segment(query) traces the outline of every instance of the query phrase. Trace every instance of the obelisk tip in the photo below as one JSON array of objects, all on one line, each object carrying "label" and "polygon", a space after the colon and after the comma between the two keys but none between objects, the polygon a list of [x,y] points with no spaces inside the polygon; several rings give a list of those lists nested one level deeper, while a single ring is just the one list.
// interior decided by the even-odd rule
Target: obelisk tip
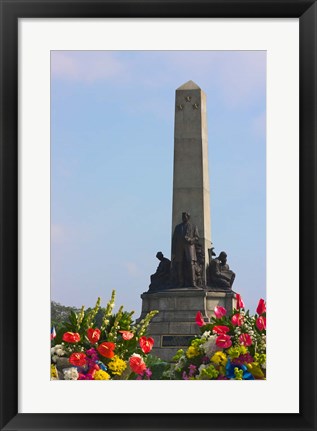
[{"label": "obelisk tip", "polygon": [[176,90],[199,90],[201,89],[196,83],[191,80],[185,83]]}]

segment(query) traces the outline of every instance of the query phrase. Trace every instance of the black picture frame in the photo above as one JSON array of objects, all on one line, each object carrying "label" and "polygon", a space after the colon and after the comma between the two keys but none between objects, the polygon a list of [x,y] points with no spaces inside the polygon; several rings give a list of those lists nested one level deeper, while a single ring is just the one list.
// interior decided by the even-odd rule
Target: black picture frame
[{"label": "black picture frame", "polygon": [[[316,178],[316,152],[317,84],[316,79],[317,57],[317,2],[310,0],[183,0],[179,1],[121,0],[34,1],[30,0],[0,0],[1,10],[1,147],[1,216],[0,233],[1,241],[0,278],[1,296],[0,327],[1,359],[0,367],[1,385],[0,418],[1,430],[173,430],[177,429],[196,430],[252,430],[316,430],[317,402],[316,371],[317,367],[316,296]],[[93,18],[97,17],[180,18],[299,18],[300,30],[300,268],[300,413],[293,414],[120,414],[19,414],[18,408],[18,222],[18,18]],[[290,246],[292,240],[290,231]]]}]

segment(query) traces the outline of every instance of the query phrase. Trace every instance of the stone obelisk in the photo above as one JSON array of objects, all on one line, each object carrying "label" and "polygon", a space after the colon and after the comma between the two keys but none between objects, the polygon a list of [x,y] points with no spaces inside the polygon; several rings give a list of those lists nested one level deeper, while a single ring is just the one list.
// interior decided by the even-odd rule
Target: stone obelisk
[{"label": "stone obelisk", "polygon": [[[172,223],[172,233],[177,224],[181,222],[181,218],[182,212],[189,212],[191,216],[191,222],[198,227],[199,237],[202,248],[205,254],[205,272],[208,259],[208,250],[211,246],[210,192],[208,165],[208,141],[206,95],[199,86],[192,81],[189,81],[176,90],[175,111],[174,148],[173,196]],[[206,271],[204,275],[204,281],[206,276]]]},{"label": "stone obelisk", "polygon": [[173,262],[167,283],[160,280],[154,285],[152,274],[149,290],[141,295],[142,301],[142,309],[139,323],[151,309],[160,311],[149,324],[148,333],[155,341],[152,353],[164,360],[170,361],[179,348],[187,348],[190,342],[199,332],[195,319],[197,312],[201,312],[206,321],[213,315],[215,306],[225,307],[229,312],[235,305],[235,293],[230,289],[210,289],[206,281],[206,268],[210,264],[208,250],[211,246],[210,195],[208,165],[208,148],[206,106],[206,95],[193,81],[189,81],[176,90],[174,142],[173,212],[172,217],[172,232],[181,221],[183,212],[190,213],[190,222],[198,228],[198,241],[205,254],[205,265],[202,283],[198,288],[192,285],[178,285],[173,278]]}]

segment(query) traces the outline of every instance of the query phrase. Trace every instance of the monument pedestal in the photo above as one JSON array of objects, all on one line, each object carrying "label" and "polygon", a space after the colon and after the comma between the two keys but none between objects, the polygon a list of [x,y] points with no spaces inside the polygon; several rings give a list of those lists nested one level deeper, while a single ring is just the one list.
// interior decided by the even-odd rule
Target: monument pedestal
[{"label": "monument pedestal", "polygon": [[222,306],[230,313],[236,303],[235,296],[235,292],[222,290],[212,291],[190,288],[175,288],[152,293],[146,292],[141,295],[142,301],[142,312],[139,320],[143,319],[149,311],[158,310],[159,312],[152,320],[146,333],[153,338],[155,342],[151,354],[155,355],[166,361],[170,361],[180,348],[187,348],[191,339],[200,334],[200,330],[195,321],[196,314],[199,310],[205,319],[207,324],[209,318],[214,315],[213,311],[216,306]]}]

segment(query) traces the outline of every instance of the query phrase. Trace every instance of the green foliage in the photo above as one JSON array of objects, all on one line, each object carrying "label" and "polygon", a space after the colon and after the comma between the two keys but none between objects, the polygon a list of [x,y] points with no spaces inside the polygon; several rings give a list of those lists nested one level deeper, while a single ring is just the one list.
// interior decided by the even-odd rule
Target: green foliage
[{"label": "green foliage", "polygon": [[150,354],[148,354],[146,358],[146,363],[147,367],[151,370],[152,374],[151,376],[151,380],[166,380],[168,379],[164,374],[165,371],[169,370],[170,366],[171,365],[167,362],[163,361],[159,358]]},{"label": "green foliage", "polygon": [[197,376],[198,380],[208,380],[215,379],[218,377],[219,373],[211,363],[210,365],[206,366],[208,367],[202,369],[198,377]]},{"label": "green foliage", "polygon": [[[56,338],[53,340],[52,345],[61,344],[64,332],[72,332],[80,334],[80,341],[75,346],[69,343],[66,343],[68,351],[74,347],[79,348],[88,349],[92,346],[87,336],[87,330],[90,328],[100,328],[101,334],[98,344],[105,341],[116,343],[116,355],[125,360],[126,360],[134,353],[143,353],[139,345],[139,338],[144,335],[151,320],[159,311],[153,311],[147,314],[143,320],[137,324],[134,323],[132,318],[134,311],[130,312],[124,311],[123,306],[120,307],[117,313],[112,314],[115,298],[115,291],[113,290],[109,301],[105,309],[100,306],[101,302],[100,298],[97,299],[95,307],[85,310],[84,305],[80,310],[73,307],[67,307],[59,306],[68,311],[63,313],[63,319],[59,322],[58,327],[55,323],[56,333]],[[130,340],[124,340],[121,331],[128,331],[134,334]]]}]

